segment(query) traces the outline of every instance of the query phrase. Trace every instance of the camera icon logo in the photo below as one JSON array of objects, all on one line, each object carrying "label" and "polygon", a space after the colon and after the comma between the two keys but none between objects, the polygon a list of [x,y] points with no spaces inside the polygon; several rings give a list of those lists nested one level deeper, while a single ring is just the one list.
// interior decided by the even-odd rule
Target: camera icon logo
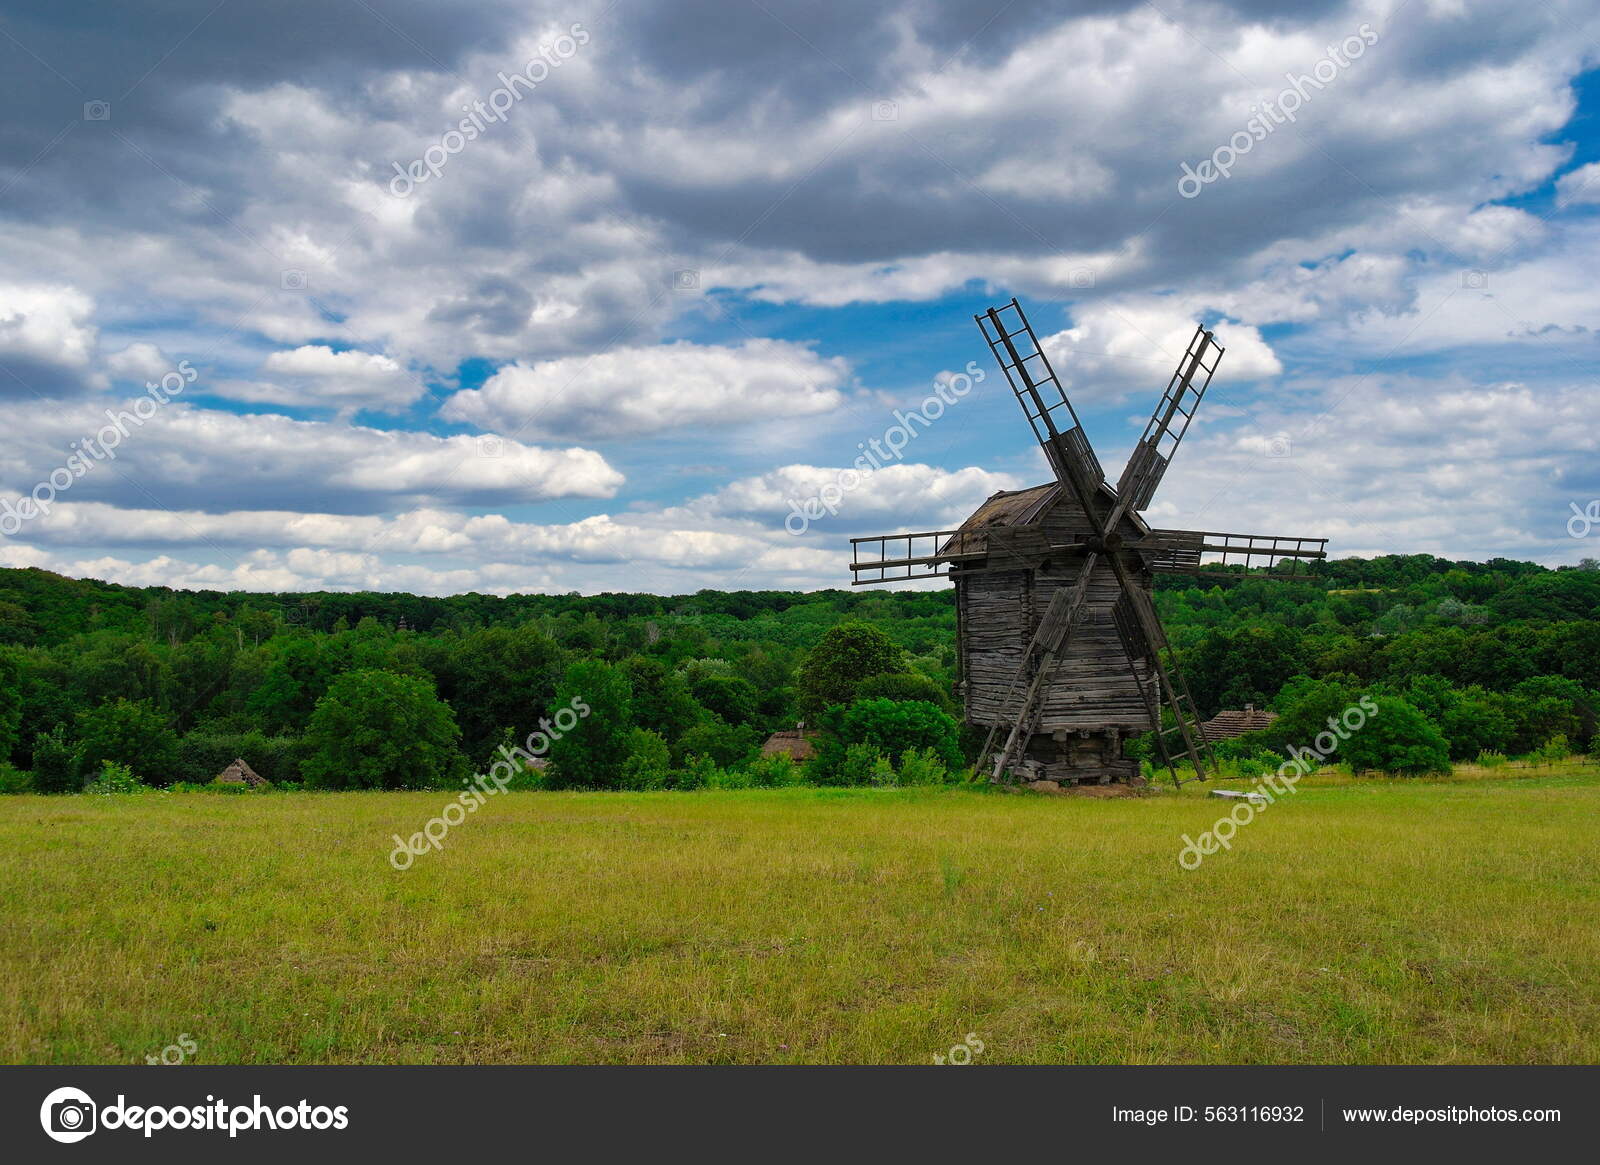
[{"label": "camera icon logo", "polygon": [[505,441],[497,435],[486,434],[478,436],[476,444],[478,455],[485,457],[502,457],[505,451]]},{"label": "camera icon logo", "polygon": [[83,121],[109,121],[111,117],[111,106],[109,102],[104,100],[93,100],[83,103]]},{"label": "camera icon logo", "polygon": [[1461,281],[1462,289],[1473,290],[1482,290],[1487,288],[1489,284],[1489,277],[1486,271],[1475,269],[1462,272]]},{"label": "camera icon logo", "polygon": [[305,271],[298,269],[286,269],[281,272],[281,289],[286,290],[305,290],[307,286],[307,276]]},{"label": "camera icon logo", "polygon": [[700,289],[700,274],[698,270],[690,269],[674,271],[672,285],[675,290],[684,291],[694,291]]},{"label": "camera icon logo", "polygon": [[885,99],[874,102],[872,106],[872,118],[876,121],[896,121],[898,116],[898,109],[897,102]]},{"label": "camera icon logo", "polygon": [[1270,458],[1289,458],[1292,454],[1292,438],[1287,434],[1278,434],[1268,439],[1266,443],[1266,456]]},{"label": "camera icon logo", "polygon": [[48,1094],[41,1106],[40,1114],[41,1124],[46,1134],[59,1143],[74,1143],[80,1141],[97,1130],[97,1105],[87,1094],[73,1087],[60,1087]]},{"label": "camera icon logo", "polygon": [[1068,272],[1068,282],[1070,287],[1077,289],[1095,288],[1095,278],[1094,271],[1089,268],[1075,268]]}]

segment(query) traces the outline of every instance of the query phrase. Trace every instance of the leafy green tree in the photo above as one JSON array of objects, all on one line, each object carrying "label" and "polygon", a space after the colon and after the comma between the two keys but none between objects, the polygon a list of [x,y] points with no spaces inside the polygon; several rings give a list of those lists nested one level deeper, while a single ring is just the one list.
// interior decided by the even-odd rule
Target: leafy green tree
[{"label": "leafy green tree", "polygon": [[268,647],[269,661],[259,682],[248,697],[247,708],[267,732],[299,732],[304,730],[319,701],[327,691],[335,673],[335,662],[323,641],[304,634],[272,639]]},{"label": "leafy green tree", "polygon": [[847,765],[853,756],[858,760],[869,752],[892,761],[911,750],[926,750],[948,769],[961,768],[960,729],[954,718],[929,701],[901,701],[880,697],[826,710],[816,752],[809,767],[813,777],[823,784],[847,782],[860,775],[859,765]]},{"label": "leafy green tree", "polygon": [[79,714],[77,727],[79,774],[99,774],[105,761],[127,766],[142,782],[159,786],[170,784],[176,777],[178,754],[178,738],[165,716],[147,702],[120,698]]},{"label": "leafy green tree", "polygon": [[1450,771],[1448,746],[1444,737],[1422,712],[1405,700],[1391,696],[1379,696],[1375,698],[1376,712],[1342,744],[1340,752],[1353,771],[1379,771],[1399,775],[1415,775]]},{"label": "leafy green tree", "polygon": [[588,710],[571,729],[552,736],[547,783],[550,788],[587,788],[610,789],[620,787],[624,765],[631,751],[633,728],[631,702],[633,695],[623,668],[596,660],[583,660],[571,665],[559,685],[555,701],[556,706]]},{"label": "leafy green tree", "polygon": [[657,733],[637,727],[630,736],[629,754],[623,764],[620,787],[631,790],[651,790],[665,788],[669,782],[671,771],[671,757],[667,741]]},{"label": "leafy green tree", "polygon": [[750,725],[732,725],[713,715],[705,718],[682,735],[674,751],[684,764],[690,764],[697,758],[707,759],[724,768],[741,764],[754,756],[759,748],[762,736]]},{"label": "leafy green tree", "polygon": [[1290,746],[1311,747],[1318,736],[1330,730],[1329,719],[1336,721],[1357,702],[1361,694],[1359,687],[1347,675],[1316,679],[1299,675],[1283,686],[1275,702],[1279,718],[1266,730],[1260,733],[1264,745],[1281,753]]},{"label": "leafy green tree", "polygon": [[623,668],[631,689],[633,717],[638,726],[658,734],[670,744],[677,741],[686,731],[703,718],[705,712],[691,694],[688,684],[683,677],[667,669],[661,661],[647,657],[633,656],[623,662]]},{"label": "leafy green tree", "polygon": [[814,716],[830,705],[844,704],[852,700],[861,681],[885,673],[898,673],[906,670],[902,652],[883,631],[864,623],[844,623],[826,632],[800,664],[797,686],[798,703],[803,713]]},{"label": "leafy green tree", "polygon": [[23,707],[23,675],[21,654],[9,648],[0,648],[0,762],[8,761],[19,738],[22,723]]},{"label": "leafy green tree", "polygon": [[556,686],[567,664],[567,653],[551,638],[532,625],[511,628],[499,627],[477,630],[458,639],[437,666],[441,693],[456,710],[467,754],[477,763],[482,763],[507,728],[525,733],[545,709],[555,705]]},{"label": "leafy green tree", "polygon": [[460,732],[451,708],[438,699],[431,681],[378,670],[345,672],[334,680],[313,710],[304,739],[305,755],[302,768],[307,786],[332,789],[380,789],[436,787],[451,784],[466,768],[458,748]]},{"label": "leafy green tree", "polygon": [[737,675],[705,675],[692,684],[691,693],[698,703],[730,724],[741,725],[754,723],[758,716],[759,697],[753,684]]},{"label": "leafy green tree", "polygon": [[57,724],[47,733],[39,733],[33,741],[33,788],[40,793],[65,793],[79,791],[83,786],[76,745],[67,739],[65,724]]},{"label": "leafy green tree", "polygon": [[907,672],[903,673],[886,673],[867,677],[858,684],[855,695],[858,700],[882,698],[905,701],[920,701],[931,703],[948,713],[954,710],[954,704],[948,686],[926,675]]},{"label": "leafy green tree", "polygon": [[1514,748],[1518,726],[1508,711],[1506,698],[1475,687],[1465,691],[1460,698],[1443,712],[1437,723],[1448,743],[1451,760],[1470,760],[1485,752],[1505,752]]}]

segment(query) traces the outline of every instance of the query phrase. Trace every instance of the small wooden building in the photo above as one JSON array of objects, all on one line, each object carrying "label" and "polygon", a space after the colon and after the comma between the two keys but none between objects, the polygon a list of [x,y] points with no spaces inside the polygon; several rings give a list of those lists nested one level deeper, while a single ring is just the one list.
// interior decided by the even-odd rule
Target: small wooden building
[{"label": "small wooden building", "polygon": [[785,755],[798,762],[807,760],[815,754],[814,742],[815,731],[807,729],[804,722],[800,722],[795,729],[775,731],[763,744],[761,750],[762,756]]},{"label": "small wooden building", "polygon": [[214,779],[214,783],[229,785],[243,785],[255,788],[264,786],[269,783],[253,770],[243,758],[236,758]]},{"label": "small wooden building", "polygon": [[1277,718],[1277,714],[1269,710],[1256,708],[1253,704],[1247,704],[1243,710],[1223,710],[1202,725],[1202,731],[1208,741],[1214,742],[1236,738],[1269,727]]}]

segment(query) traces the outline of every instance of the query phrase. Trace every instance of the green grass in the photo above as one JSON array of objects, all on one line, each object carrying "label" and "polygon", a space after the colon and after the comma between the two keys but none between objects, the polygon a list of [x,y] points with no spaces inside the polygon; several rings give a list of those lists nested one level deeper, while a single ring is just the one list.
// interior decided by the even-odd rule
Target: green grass
[{"label": "green grass", "polygon": [[1596,1062],[1600,1049],[1600,768],[1571,762],[1546,769],[1469,770],[1453,781],[1310,777],[1191,874],[1176,865],[1181,833],[1199,836],[1229,807],[1194,788],[1125,800],[992,794],[976,790],[786,790],[637,795],[518,793],[497,796],[404,874],[389,867],[390,834],[415,832],[442,807],[442,793],[0,797],[0,1057],[9,1062],[138,1062],[187,1033],[199,1046],[194,1062],[929,1062],[972,1032],[985,1044],[978,1062]]}]

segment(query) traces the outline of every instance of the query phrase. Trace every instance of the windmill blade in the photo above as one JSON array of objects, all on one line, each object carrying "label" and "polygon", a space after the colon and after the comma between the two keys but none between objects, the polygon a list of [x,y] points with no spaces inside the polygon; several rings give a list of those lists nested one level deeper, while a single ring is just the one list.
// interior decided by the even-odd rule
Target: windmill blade
[{"label": "windmill blade", "polygon": [[1158,486],[1202,399],[1224,351],[1213,335],[1202,326],[1198,327],[1118,482],[1117,493],[1130,509],[1139,510],[1148,508]]},{"label": "windmill blade", "polygon": [[1297,536],[1272,536],[1217,532],[1156,529],[1136,545],[1147,566],[1152,572],[1204,574],[1203,567],[1210,565],[1242,565],[1248,568],[1280,567],[1265,573],[1266,577],[1293,578],[1300,561],[1325,560],[1327,539]]},{"label": "windmill blade", "polygon": [[974,317],[1023,409],[1025,415],[1058,480],[1071,486],[1087,516],[1096,521],[1096,496],[1104,480],[1104,472],[1065,393],[1016,298],[1008,304]]}]

